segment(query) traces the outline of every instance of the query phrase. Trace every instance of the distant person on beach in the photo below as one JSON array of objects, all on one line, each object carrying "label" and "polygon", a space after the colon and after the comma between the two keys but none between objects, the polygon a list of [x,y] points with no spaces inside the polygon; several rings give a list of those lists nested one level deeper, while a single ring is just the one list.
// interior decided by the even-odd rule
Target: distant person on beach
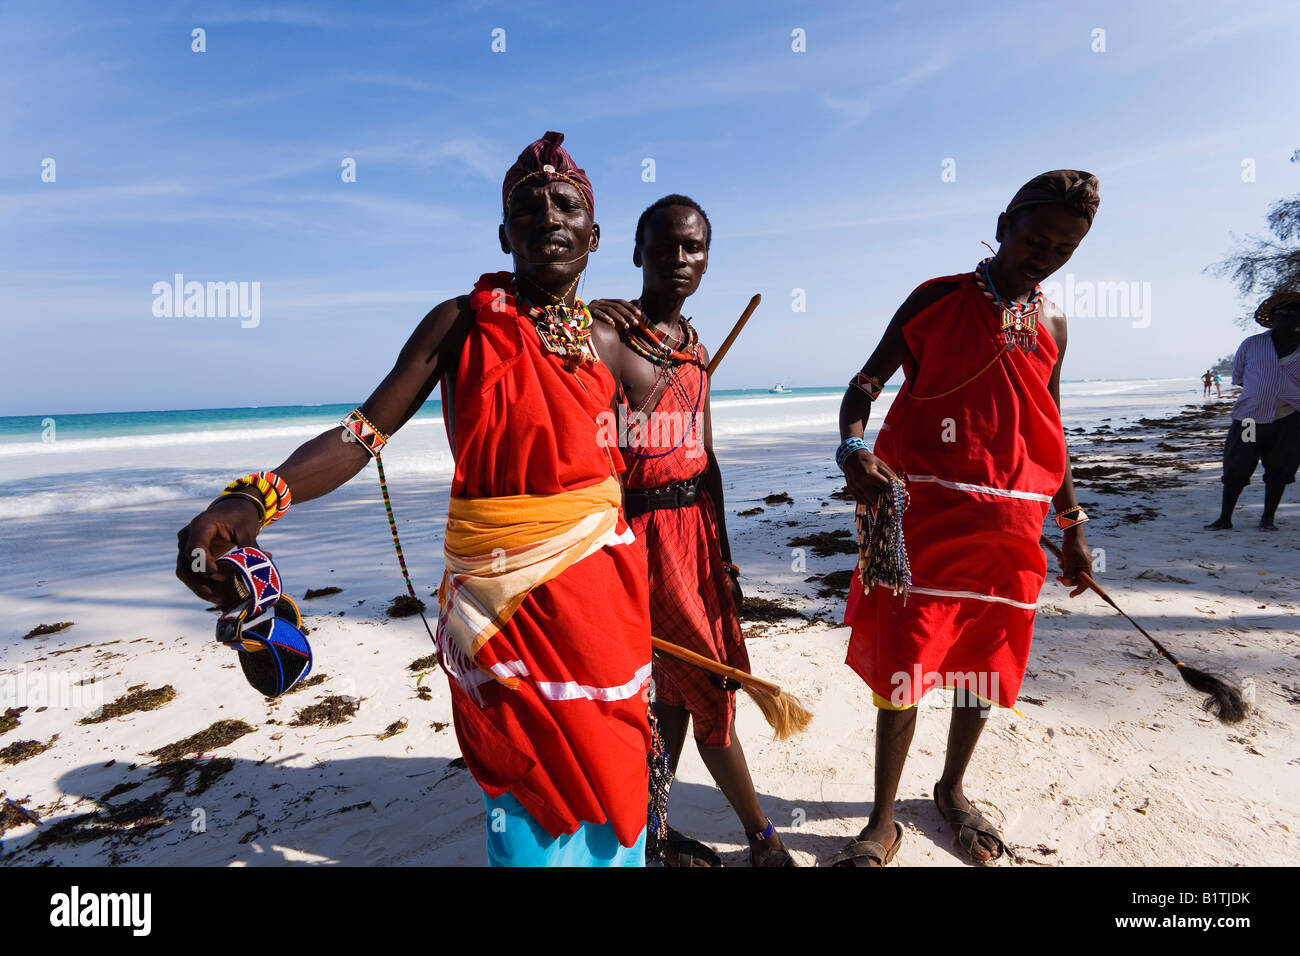
[{"label": "distant person on beach", "polygon": [[1222,398],[1221,376],[1216,369],[1213,373],[1213,382],[1217,393],[1216,398]]},{"label": "distant person on beach", "polygon": [[1244,339],[1235,354],[1232,382],[1243,388],[1234,406],[1223,454],[1223,492],[1220,516],[1205,528],[1219,530],[1232,528],[1232,516],[1239,497],[1262,461],[1264,468],[1265,501],[1259,528],[1276,531],[1275,515],[1286,485],[1295,481],[1300,462],[1300,352],[1300,292],[1280,292],[1266,299],[1255,312],[1256,321],[1269,330]]},{"label": "distant person on beach", "polygon": [[[1041,282],[1066,264],[1089,230],[1099,204],[1098,180],[1086,171],[1058,170],[1038,175],[1019,190],[996,222],[999,250],[969,273],[931,279],[914,290],[892,318],[879,344],[845,393],[840,412],[841,445],[836,458],[858,503],[869,506],[902,475],[911,499],[902,519],[913,583],[907,598],[879,585],[866,592],[858,575],[853,578],[845,620],[852,627],[847,662],[870,686],[877,709],[874,803],[867,827],[832,860],[833,865],[883,866],[894,858],[904,831],[894,820],[894,803],[916,724],[916,702],[936,685],[956,689],[944,768],[932,796],[969,860],[980,864],[1003,856],[1006,846],[996,827],[972,807],[962,784],[991,705],[1013,707],[1024,676],[1046,563],[1039,539],[1050,502],[1064,534],[1062,582],[1081,594],[1078,574],[1092,569],[1082,524],[1087,519],[1076,500],[1060,413],[1059,385],[1066,346],[1066,317],[1058,306],[1042,297]],[[873,452],[863,439],[872,404],[901,365],[906,378],[885,419]]]},{"label": "distant person on beach", "polygon": [[1203,384],[1203,397],[1208,397],[1213,383],[1213,371],[1207,370],[1203,375],[1201,379]]},{"label": "distant person on beach", "polygon": [[[599,240],[591,182],[562,147],[563,134],[550,132],[524,149],[504,177],[499,245],[513,258],[514,271],[483,275],[469,293],[437,305],[417,326],[387,377],[345,423],[302,445],[275,472],[299,502],[323,496],[353,477],[440,385],[455,469],[450,492],[438,637],[439,657],[449,681],[456,733],[466,765],[483,791],[489,861],[494,865],[636,866],[644,864],[650,736],[646,691],[651,669],[646,563],[621,512],[620,453],[599,443],[597,418],[614,403],[615,381],[592,347],[590,316],[574,291]],[[210,569],[228,548],[255,543],[263,518],[249,498],[228,496],[218,500],[180,532],[177,574],[198,596],[221,604],[227,594],[218,575],[190,571],[191,548],[205,549]],[[341,346],[351,350],[370,344],[360,332]]]},{"label": "distant person on beach", "polygon": [[[748,673],[750,665],[738,617],[740,594],[725,525],[722,477],[713,449],[707,366],[709,357],[689,319],[681,314],[686,299],[697,291],[707,267],[712,225],[698,203],[682,195],[669,195],[653,203],[641,216],[636,226],[633,261],[643,272],[643,287],[638,300],[596,300],[590,304],[594,316],[609,323],[595,334],[598,350],[620,384],[628,428],[620,436],[628,466],[624,477],[626,514],[648,557],[653,635]],[[656,654],[654,662],[655,712],[674,774],[691,723],[700,756],[746,830],[753,866],[791,866],[795,864],[759,803],[734,723],[736,684],[675,658]],[[663,858],[668,866],[721,866],[721,860],[711,848],[670,828]]]}]

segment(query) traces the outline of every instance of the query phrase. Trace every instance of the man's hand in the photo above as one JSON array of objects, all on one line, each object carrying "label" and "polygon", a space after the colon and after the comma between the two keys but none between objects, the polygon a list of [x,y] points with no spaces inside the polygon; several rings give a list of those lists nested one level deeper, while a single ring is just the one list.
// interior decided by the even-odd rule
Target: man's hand
[{"label": "man's hand", "polygon": [[881,491],[889,487],[890,482],[897,477],[883,461],[866,449],[858,449],[846,461],[843,469],[848,490],[858,502],[873,507],[877,502]]},{"label": "man's hand", "polygon": [[235,496],[216,501],[177,533],[178,552],[175,576],[201,598],[228,610],[234,596],[233,580],[217,566],[217,558],[237,547],[254,546],[261,527],[257,507],[250,501]]},{"label": "man's hand", "polygon": [[637,306],[626,300],[616,299],[597,299],[587,304],[594,318],[620,331],[624,331],[640,323],[640,311]]},{"label": "man's hand", "polygon": [[1083,534],[1071,530],[1066,532],[1062,552],[1061,564],[1063,574],[1057,580],[1067,587],[1073,587],[1069,597],[1076,597],[1089,588],[1081,576],[1081,572],[1091,577],[1093,568],[1092,559]]},{"label": "man's hand", "polygon": [[728,573],[728,578],[737,616],[739,616],[743,607],[744,595],[740,585],[738,575]]}]

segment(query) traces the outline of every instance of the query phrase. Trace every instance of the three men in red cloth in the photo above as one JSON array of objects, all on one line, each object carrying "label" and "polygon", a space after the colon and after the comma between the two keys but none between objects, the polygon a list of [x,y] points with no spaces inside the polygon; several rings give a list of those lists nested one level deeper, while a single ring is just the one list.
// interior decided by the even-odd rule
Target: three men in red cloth
[{"label": "three men in red cloth", "polygon": [[[1006,849],[998,830],[971,806],[962,784],[990,704],[1012,708],[1025,673],[1037,600],[1047,569],[1039,537],[1050,504],[1065,532],[1063,582],[1081,592],[1075,575],[1092,567],[1074,491],[1059,410],[1059,386],[1066,343],[1066,316],[1042,296],[1039,284],[1065,264],[1088,232],[1099,202],[1096,177],[1073,169],[1041,174],[1021,188],[997,221],[998,252],[970,273],[927,280],[912,293],[892,318],[878,346],[846,392],[840,411],[841,461],[849,490],[861,504],[874,505],[880,492],[901,477],[911,498],[902,522],[913,579],[908,595],[853,580],[845,621],[852,627],[847,663],[870,685],[878,709],[874,805],[867,827],[834,860],[835,865],[882,866],[894,858],[904,833],[893,817],[893,807],[916,722],[915,702],[935,685],[956,689],[945,766],[932,797],[972,862],[983,863],[1001,856]],[[886,417],[873,453],[862,438],[871,407],[885,382],[902,366],[906,378]]]},{"label": "three men in red cloth", "polygon": [[[638,865],[644,861],[650,734],[646,710],[652,633],[746,671],[749,666],[736,614],[740,601],[725,525],[721,476],[712,449],[705,351],[680,311],[707,269],[710,226],[701,208],[684,196],[665,197],[638,221],[634,259],[645,279],[638,304],[604,299],[595,310],[615,325],[595,324],[574,290],[600,238],[591,183],[551,132],[525,149],[505,177],[500,245],[515,269],[482,277],[472,292],[436,305],[416,327],[389,374],[357,412],[386,442],[439,386],[455,462],[438,641],[451,686],[456,731],[467,765],[484,792],[490,861],[502,864]],[[1060,169],[1027,183],[997,221],[998,253],[971,273],[927,281],[902,305],[841,405],[842,460],[849,490],[866,505],[901,475],[912,496],[904,521],[914,580],[908,599],[854,582],[847,619],[853,630],[847,662],[871,685],[879,708],[875,800],[871,821],[838,862],[880,866],[892,859],[903,836],[891,812],[915,723],[915,702],[935,684],[958,686],[945,769],[933,796],[973,860],[984,862],[1004,852],[1001,836],[967,802],[961,785],[989,703],[1013,706],[1024,671],[1045,563],[1036,538],[1050,502],[1065,532],[1064,582],[1091,568],[1059,418],[1059,381],[1066,340],[1065,317],[1036,287],[1067,261],[1090,227],[1098,203],[1095,177]],[[685,664],[655,661],[656,710],[674,766],[692,719],[700,754],[749,834],[753,865],[794,865],[757,798],[734,727],[734,689]],[[253,545],[267,518],[248,496],[221,497],[178,534],[177,575],[203,599],[226,604],[231,592],[216,558],[235,547]],[[379,451],[333,428],[295,450],[274,472],[299,503],[327,494],[349,480]],[[872,453],[861,440],[872,401],[899,366],[907,377]],[[715,865],[709,848],[674,833],[665,854],[675,865]],[[622,443],[602,440],[610,411],[633,427]],[[195,548],[207,552],[206,571],[193,570]]]}]

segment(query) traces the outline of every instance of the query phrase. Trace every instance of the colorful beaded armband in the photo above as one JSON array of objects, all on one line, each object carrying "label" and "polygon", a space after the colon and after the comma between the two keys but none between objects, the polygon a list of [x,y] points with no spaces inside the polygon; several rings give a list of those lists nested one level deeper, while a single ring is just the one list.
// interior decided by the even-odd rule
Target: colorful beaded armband
[{"label": "colorful beaded armband", "polygon": [[849,457],[856,451],[868,449],[868,445],[864,439],[857,437],[850,437],[842,442],[836,451],[835,458],[837,466],[842,470]]},{"label": "colorful beaded armband", "polygon": [[858,389],[866,395],[873,402],[877,400],[883,390],[883,385],[878,378],[860,372],[849,382],[850,386]]},{"label": "colorful beaded armband", "polygon": [[1089,520],[1089,518],[1083,510],[1081,506],[1077,505],[1062,512],[1058,512],[1055,518],[1058,528],[1064,530]]},{"label": "colorful beaded armband", "polygon": [[352,411],[349,416],[339,424],[373,456],[377,458],[382,447],[387,443],[389,436],[385,435],[368,420],[358,408]]},{"label": "colorful beaded armband", "polygon": [[261,499],[265,514],[262,527],[265,528],[283,516],[289,509],[292,497],[287,483],[272,472],[260,472],[243,476],[231,482],[223,492],[223,496],[248,490],[257,494]]}]

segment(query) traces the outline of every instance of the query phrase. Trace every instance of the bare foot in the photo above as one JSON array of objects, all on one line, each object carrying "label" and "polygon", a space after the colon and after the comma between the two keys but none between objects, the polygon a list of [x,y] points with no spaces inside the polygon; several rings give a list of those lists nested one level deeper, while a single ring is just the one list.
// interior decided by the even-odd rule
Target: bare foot
[{"label": "bare foot", "polygon": [[1231,520],[1220,518],[1213,522],[1204,526],[1207,530],[1225,530],[1232,529],[1233,527]]}]

